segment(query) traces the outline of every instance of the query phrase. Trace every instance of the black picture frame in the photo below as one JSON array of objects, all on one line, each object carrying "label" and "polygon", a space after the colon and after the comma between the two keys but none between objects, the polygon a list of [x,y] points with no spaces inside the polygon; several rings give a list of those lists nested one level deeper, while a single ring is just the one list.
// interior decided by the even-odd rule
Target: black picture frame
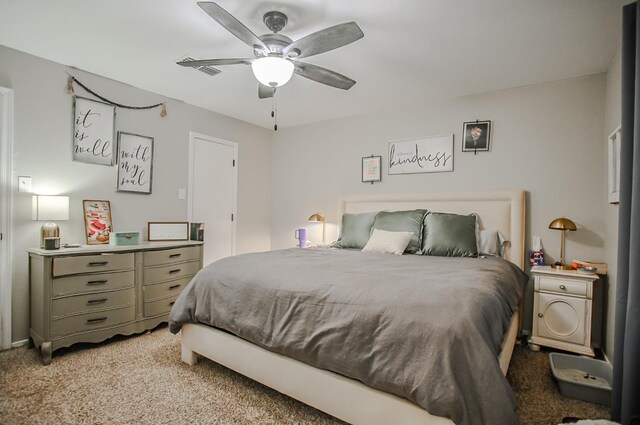
[{"label": "black picture frame", "polygon": [[381,182],[381,172],[382,156],[377,156],[372,155],[367,157],[362,157],[362,183],[368,183]]},{"label": "black picture frame", "polygon": [[462,152],[486,152],[491,150],[491,130],[492,124],[490,120],[481,121],[475,120],[476,121],[464,122],[463,125]]}]

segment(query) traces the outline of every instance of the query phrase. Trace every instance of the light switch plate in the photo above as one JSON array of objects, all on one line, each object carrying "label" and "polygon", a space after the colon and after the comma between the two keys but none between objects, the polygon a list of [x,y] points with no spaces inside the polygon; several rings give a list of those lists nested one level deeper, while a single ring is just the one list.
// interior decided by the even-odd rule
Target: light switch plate
[{"label": "light switch plate", "polygon": [[23,192],[30,193],[32,190],[32,181],[31,177],[27,176],[19,176],[18,179],[18,190],[19,192]]},{"label": "light switch plate", "polygon": [[186,190],[183,188],[179,188],[178,191],[178,198],[179,200],[183,200],[186,199]]}]

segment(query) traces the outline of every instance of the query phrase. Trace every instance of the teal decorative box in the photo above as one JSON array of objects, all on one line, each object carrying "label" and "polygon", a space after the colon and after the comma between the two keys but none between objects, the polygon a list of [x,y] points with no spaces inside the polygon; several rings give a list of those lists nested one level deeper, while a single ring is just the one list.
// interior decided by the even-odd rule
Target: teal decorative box
[{"label": "teal decorative box", "polygon": [[139,236],[139,232],[111,232],[109,235],[109,244],[115,246],[134,245],[138,245],[140,240]]}]

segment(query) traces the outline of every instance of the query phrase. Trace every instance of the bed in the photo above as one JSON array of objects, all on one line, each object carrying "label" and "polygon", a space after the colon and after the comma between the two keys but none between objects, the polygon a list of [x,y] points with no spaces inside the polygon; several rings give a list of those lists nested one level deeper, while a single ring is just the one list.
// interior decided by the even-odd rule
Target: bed
[{"label": "bed", "polygon": [[[445,259],[406,255],[393,259],[389,255],[327,250],[287,250],[241,256],[219,262],[207,273],[204,269],[200,281],[206,279],[217,282],[208,286],[195,284],[178,299],[169,321],[173,331],[182,331],[182,360],[193,366],[201,355],[314,407],[353,424],[452,424],[451,416],[458,423],[517,423],[514,397],[504,379],[520,324],[516,298],[522,293],[497,284],[472,286],[468,280],[483,282],[498,273],[516,273],[524,261],[525,200],[523,191],[466,192],[374,197],[351,197],[340,202],[340,213],[356,213],[370,211],[424,209],[461,214],[477,213],[482,228],[499,230],[511,242],[503,256],[512,264],[496,259],[461,259],[447,263]],[[416,310],[408,301],[426,290],[422,283],[411,286],[407,273],[423,264],[424,259],[439,273],[428,282],[431,292],[421,296],[426,300],[441,293],[454,300],[453,306],[438,310],[440,303],[435,301],[403,323],[387,325],[387,311],[398,308],[397,293],[405,291],[406,311]],[[248,307],[273,293],[281,294],[286,303],[284,314],[300,314],[293,320],[274,320],[279,314],[276,302],[270,311],[260,313]],[[380,314],[359,314],[385,324],[368,326],[345,326],[349,313],[360,307],[354,298],[380,310]],[[335,274],[349,275],[344,284],[309,289],[307,281],[331,282]],[[330,313],[332,324],[323,323],[326,318],[318,316],[318,326],[310,337],[301,334],[315,318],[316,310]],[[288,288],[274,272],[279,269],[290,275],[302,267],[311,271],[310,275],[289,279]],[[352,345],[368,347],[353,368],[346,367]],[[355,334],[376,334],[373,342],[350,344]],[[484,297],[495,307],[476,312],[474,299]],[[401,276],[400,285],[391,289],[382,283],[391,276]],[[217,309],[201,309],[205,299],[217,299]],[[468,294],[476,287],[481,288],[469,297],[450,297],[454,290]],[[366,294],[353,297],[347,291],[366,286]],[[477,354],[481,360],[477,372],[469,373]],[[388,356],[394,343],[403,356]],[[470,318],[448,312],[468,309]],[[493,343],[482,343],[486,333],[493,333]],[[431,322],[441,331],[422,331]],[[433,335],[452,340],[450,347],[438,340]],[[505,294],[504,299],[486,295],[497,291]],[[282,345],[282,338],[294,338],[291,346]],[[417,363],[401,367],[396,362],[409,361]],[[388,335],[402,335],[404,339],[393,341]],[[260,330],[255,322],[262,322],[268,331]],[[332,298],[341,290],[346,298]],[[438,369],[446,369],[449,373],[441,377]],[[388,365],[380,362],[383,357],[390,357]],[[354,302],[346,310],[339,304]],[[470,277],[458,278],[464,270]],[[203,322],[220,326],[223,330],[199,322]],[[286,327],[276,333],[273,326]],[[444,328],[449,320],[451,332]],[[456,391],[441,390],[456,386]],[[464,282],[454,288],[452,282]],[[300,287],[293,291],[297,279]]]}]

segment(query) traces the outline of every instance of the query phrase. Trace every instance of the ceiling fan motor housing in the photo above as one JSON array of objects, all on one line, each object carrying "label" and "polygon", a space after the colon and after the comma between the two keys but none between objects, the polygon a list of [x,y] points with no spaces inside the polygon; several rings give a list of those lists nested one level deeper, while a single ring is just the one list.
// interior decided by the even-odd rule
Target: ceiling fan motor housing
[{"label": "ceiling fan motor housing", "polygon": [[284,13],[276,11],[271,11],[266,13],[263,17],[263,21],[268,28],[273,32],[276,33],[280,32],[286,25],[288,21],[287,17]]}]

